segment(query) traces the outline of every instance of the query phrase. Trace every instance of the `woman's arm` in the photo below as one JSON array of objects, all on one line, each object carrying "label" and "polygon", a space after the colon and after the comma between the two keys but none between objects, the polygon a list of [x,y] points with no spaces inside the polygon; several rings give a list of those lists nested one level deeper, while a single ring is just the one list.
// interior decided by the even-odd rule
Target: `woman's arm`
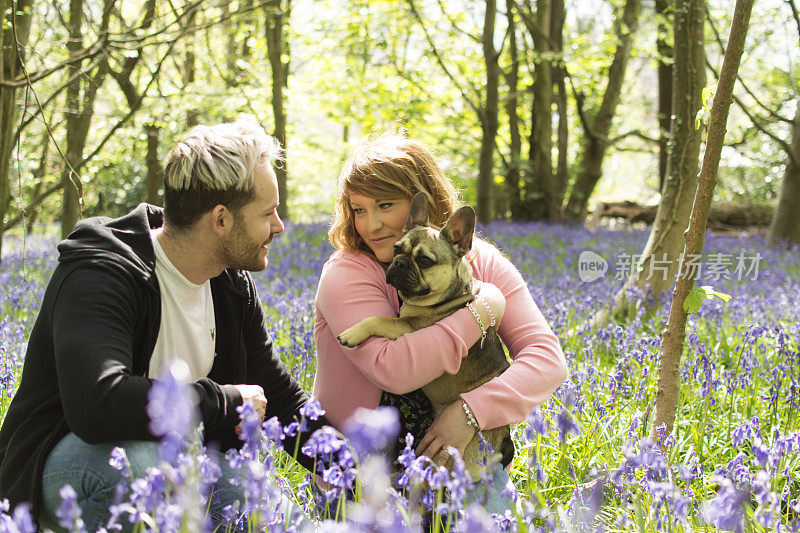
[{"label": "woman's arm", "polygon": [[[480,339],[481,330],[468,310],[462,309],[432,326],[403,336],[395,340],[372,336],[356,348],[339,347],[366,377],[382,390],[397,394],[403,394],[417,389],[438,377],[444,372],[456,373],[470,346]],[[316,305],[324,317],[334,336],[363,319],[372,316],[396,317],[398,313],[397,299],[390,291],[396,290],[385,282],[385,273],[381,267],[365,256],[341,256],[329,263],[323,271],[317,292]]]},{"label": "woman's arm", "polygon": [[489,429],[523,421],[534,407],[544,402],[560,385],[569,374],[560,343],[533,299],[521,274],[511,262],[497,252],[485,250],[491,254],[485,265],[482,280],[497,285],[506,297],[506,311],[498,329],[499,336],[508,349],[513,360],[510,366],[504,373],[472,391],[462,394],[461,398],[468,404],[481,428]]}]

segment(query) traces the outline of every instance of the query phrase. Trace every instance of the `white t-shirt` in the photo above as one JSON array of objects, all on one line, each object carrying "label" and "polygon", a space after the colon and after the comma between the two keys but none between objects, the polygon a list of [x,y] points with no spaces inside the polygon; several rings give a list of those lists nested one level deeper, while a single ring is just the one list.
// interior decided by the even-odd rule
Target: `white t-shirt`
[{"label": "white t-shirt", "polygon": [[215,354],[216,325],[212,296],[209,281],[199,285],[192,283],[172,264],[159,243],[157,237],[159,230],[153,230],[150,234],[156,257],[155,272],[160,286],[161,302],[161,312],[160,329],[149,367],[149,376],[157,379],[176,358],[182,360],[188,365],[190,382],[208,376],[212,367]]}]

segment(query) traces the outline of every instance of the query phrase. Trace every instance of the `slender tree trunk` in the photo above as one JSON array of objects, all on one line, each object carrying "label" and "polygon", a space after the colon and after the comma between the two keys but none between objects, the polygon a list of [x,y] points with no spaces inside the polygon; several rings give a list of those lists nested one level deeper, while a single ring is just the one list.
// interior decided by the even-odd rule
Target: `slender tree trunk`
[{"label": "slender tree trunk", "polygon": [[791,142],[790,146],[793,157],[789,157],[786,165],[778,204],[774,214],[770,229],[769,239],[774,242],[785,240],[796,243],[800,243],[800,210],[798,206],[800,202],[800,168],[793,162],[800,161],[800,107],[798,107],[792,123]]},{"label": "slender tree trunk", "polygon": [[532,157],[530,170],[531,176],[527,183],[525,204],[528,217],[535,220],[548,219],[553,209],[554,182],[552,163],[552,149],[553,145],[551,112],[553,97],[552,67],[550,58],[551,48],[550,34],[551,24],[551,0],[538,0],[536,4],[535,28],[532,34],[536,57],[534,68],[532,114],[531,147]]},{"label": "slender tree trunk", "polygon": [[[67,108],[65,112],[67,136],[64,167],[61,176],[62,196],[61,226],[62,238],[66,238],[72,230],[80,217],[82,197],[82,185],[79,173],[83,164],[83,153],[93,114],[95,98],[109,71],[108,57],[106,55],[99,63],[93,75],[84,74],[83,79],[77,76],[67,89],[66,100]],[[69,51],[73,54],[82,49],[82,34],[83,0],[71,0],[69,25],[70,37],[68,44]],[[105,0],[102,20],[99,30],[101,35],[107,31],[111,8],[114,0]],[[70,67],[68,73],[71,77],[83,67],[79,62]]]},{"label": "slender tree trunk", "polygon": [[596,327],[604,325],[614,314],[623,318],[632,310],[631,293],[644,295],[635,303],[647,305],[651,312],[656,308],[661,293],[670,290],[678,270],[680,256],[684,246],[684,231],[688,224],[693,201],[697,188],[697,178],[701,132],[694,127],[696,115],[701,106],[701,94],[706,82],[703,45],[704,7],[703,0],[676,0],[674,29],[675,55],[673,66],[673,117],[671,123],[667,176],[655,218],[647,241],[638,261],[631,257],[620,265],[628,271],[626,282],[615,295],[609,309],[602,309],[591,318],[591,326]]},{"label": "slender tree trunk", "polygon": [[672,64],[673,50],[669,42],[668,33],[672,26],[671,22],[672,18],[668,0],[655,0],[655,9],[657,20],[657,39],[656,44],[658,56],[658,119],[660,132],[659,137],[659,190],[663,189],[667,168],[670,122],[672,111]]},{"label": "slender tree trunk", "polygon": [[508,21],[509,45],[509,52],[511,63],[506,79],[509,89],[509,93],[505,105],[508,121],[510,144],[509,163],[505,180],[507,206],[513,220],[519,219],[521,215],[520,211],[521,207],[520,186],[520,169],[522,142],[520,130],[518,111],[519,57],[517,42],[517,33],[513,0],[506,0],[506,9]]},{"label": "slender tree trunk", "polygon": [[[66,112],[67,146],[63,171],[61,177],[62,188],[61,233],[62,238],[66,238],[73,229],[79,218],[81,209],[80,202],[82,194],[82,186],[79,174],[75,173],[73,169],[78,166],[82,158],[83,144],[79,138],[82,127],[81,98],[81,79],[77,74],[81,68],[81,63],[75,63],[68,68],[68,75],[76,78],[68,85],[66,97]],[[70,54],[75,54],[81,50],[83,45],[82,36],[83,0],[70,0],[69,31],[69,39],[67,45]]]},{"label": "slender tree trunk", "polygon": [[[703,249],[707,220],[716,182],[721,150],[723,146],[729,108],[747,33],[753,0],[737,0],[734,10],[731,32],[711,110],[706,147],[688,229],[685,240],[685,256],[690,257],[700,255]],[[675,285],[668,323],[662,335],[662,353],[660,362],[654,419],[650,434],[651,440],[657,440],[659,427],[664,425],[666,429],[665,436],[672,432],[678,408],[680,387],[680,362],[684,343],[687,314],[683,305],[695,281],[696,271],[688,268],[682,260],[679,276]]]},{"label": "slender tree trunk", "polygon": [[155,205],[161,205],[161,199],[160,190],[163,181],[162,174],[162,168],[158,154],[159,144],[159,127],[152,123],[144,125],[147,139],[146,168],[147,168],[146,189],[146,202]]},{"label": "slender tree trunk", "polygon": [[608,74],[608,83],[599,109],[590,126],[585,132],[585,141],[582,152],[578,176],[566,207],[566,215],[570,220],[579,221],[585,219],[589,199],[602,175],[602,167],[608,146],[608,138],[621,94],[626,71],[630,57],[633,38],[638,25],[641,8],[641,0],[627,0],[623,9],[622,17],[616,21],[617,46]]},{"label": "slender tree trunk", "polygon": [[559,219],[561,215],[560,207],[563,203],[568,181],[568,143],[569,139],[566,82],[566,71],[563,60],[563,30],[566,16],[565,11],[564,0],[552,0],[551,21],[550,33],[553,44],[553,51],[558,57],[558,62],[554,64],[552,71],[554,83],[556,87],[555,100],[558,117],[557,136],[557,161],[554,182],[555,188],[553,196],[553,204],[559,207]]},{"label": "slender tree trunk", "polygon": [[477,215],[480,222],[486,223],[493,218],[494,186],[493,174],[494,168],[494,148],[498,127],[499,87],[499,75],[498,54],[494,45],[495,22],[496,16],[496,0],[487,0],[486,5],[482,38],[483,53],[486,70],[486,99],[480,113],[482,133],[479,161],[479,171],[477,187]]},{"label": "slender tree trunk", "polygon": [[[275,129],[273,135],[280,143],[284,150],[288,150],[286,129],[287,117],[284,103],[285,99],[284,92],[288,84],[288,61],[284,64],[283,57],[289,57],[288,44],[285,33],[285,25],[288,21],[290,5],[289,1],[274,0],[266,8],[266,36],[269,60],[272,74],[272,96],[271,103],[273,111]],[[288,154],[286,160],[275,168],[278,184],[280,203],[278,209],[278,215],[285,219],[288,214],[288,171],[287,167],[288,159]]]},{"label": "slender tree trunk", "polygon": [[[182,77],[183,87],[183,91],[192,91],[196,89],[193,86],[196,79],[196,59],[193,40],[194,31],[189,31],[185,37],[187,40],[187,48],[184,56]],[[186,128],[190,129],[199,124],[200,111],[193,107],[186,110]],[[191,28],[196,25],[197,7],[193,8],[189,7],[190,10],[186,18],[185,27]]]},{"label": "slender tree trunk", "polygon": [[[20,74],[20,57],[23,53],[22,49],[27,45],[31,20],[32,0],[0,0],[0,80],[14,80]],[[3,227],[11,201],[11,180],[10,171],[13,154],[17,102],[15,88],[0,86],[0,261],[2,256]],[[9,11],[8,18],[4,16]]]}]

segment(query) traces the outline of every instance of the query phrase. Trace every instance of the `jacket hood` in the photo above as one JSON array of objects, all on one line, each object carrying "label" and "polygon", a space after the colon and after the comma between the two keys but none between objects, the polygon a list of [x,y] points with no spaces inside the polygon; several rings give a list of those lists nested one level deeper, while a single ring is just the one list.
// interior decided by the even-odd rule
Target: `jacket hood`
[{"label": "jacket hood", "polygon": [[[116,265],[136,274],[145,282],[156,288],[157,282],[155,271],[155,255],[149,231],[163,226],[163,209],[143,202],[129,213],[119,218],[93,217],[79,221],[71,234],[58,245],[59,263],[64,264],[80,261],[85,261]],[[248,277],[244,272],[234,269],[226,269],[216,279],[245,296],[248,291]]]},{"label": "jacket hood", "polygon": [[154,277],[155,255],[150,237],[149,230],[163,226],[163,209],[143,203],[129,213],[119,218],[113,219],[106,217],[93,217],[79,221],[71,234],[58,245],[59,262],[65,264],[77,261],[87,261],[110,262],[139,274],[143,280],[150,282]]}]

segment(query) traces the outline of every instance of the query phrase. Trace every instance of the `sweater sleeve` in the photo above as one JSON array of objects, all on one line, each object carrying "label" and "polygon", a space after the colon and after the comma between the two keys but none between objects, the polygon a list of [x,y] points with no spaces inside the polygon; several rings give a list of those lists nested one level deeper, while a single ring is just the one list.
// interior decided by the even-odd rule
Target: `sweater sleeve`
[{"label": "sweater sleeve", "polygon": [[[467,309],[462,309],[429,327],[392,340],[373,336],[355,348],[338,347],[369,380],[382,390],[397,394],[404,394],[417,389],[446,372],[453,374],[457,372],[470,347],[481,337],[481,330]],[[330,262],[323,271],[318,288],[317,305],[335,337],[368,316],[397,317],[398,311],[389,298],[389,291],[394,289],[385,282],[383,271],[368,258],[339,257]]]},{"label": "sweater sleeve", "polygon": [[496,251],[483,250],[488,256],[481,279],[497,285],[506,297],[506,309],[498,329],[499,336],[508,349],[513,360],[510,366],[504,373],[472,391],[462,394],[461,398],[469,405],[481,428],[489,429],[523,421],[533,408],[545,401],[567,377],[568,371],[560,343],[533,299],[521,274],[511,262]]}]

